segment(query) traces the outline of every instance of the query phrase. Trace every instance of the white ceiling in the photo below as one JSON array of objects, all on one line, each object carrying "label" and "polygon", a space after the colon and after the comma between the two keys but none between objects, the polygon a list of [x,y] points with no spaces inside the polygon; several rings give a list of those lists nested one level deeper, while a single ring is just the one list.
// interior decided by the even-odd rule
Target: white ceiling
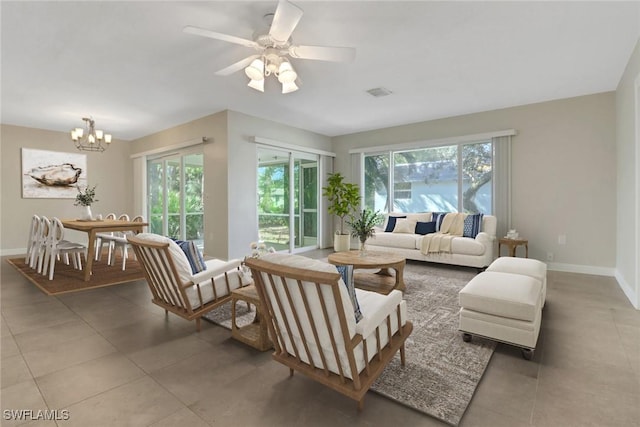
[{"label": "white ceiling", "polygon": [[[183,26],[192,25],[251,39],[254,30],[263,25],[263,15],[276,9],[277,1],[197,2],[51,2],[1,1],[1,113],[2,123],[65,131],[83,124],[80,117],[93,115],[98,127],[106,129],[119,139],[133,139],[226,109],[230,109],[331,136],[487,110],[614,90],[640,34],[640,2],[495,2],[359,1],[311,2],[294,0],[305,12],[292,37],[296,44],[356,47],[356,60],[348,64],[292,59],[304,86],[298,91],[283,96],[274,77],[267,82],[265,94],[250,89],[243,71],[222,78],[213,73],[253,53],[250,48],[182,33]],[[390,97],[373,98],[365,90],[382,86],[394,92]]]}]

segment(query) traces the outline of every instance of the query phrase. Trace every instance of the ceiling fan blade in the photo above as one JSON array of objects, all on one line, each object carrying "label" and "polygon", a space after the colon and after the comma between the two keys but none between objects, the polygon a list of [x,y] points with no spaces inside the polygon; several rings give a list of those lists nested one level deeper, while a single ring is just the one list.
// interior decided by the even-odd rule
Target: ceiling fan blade
[{"label": "ceiling fan blade", "polygon": [[280,0],[274,15],[269,34],[274,41],[282,43],[287,42],[302,16],[304,12],[299,7],[285,0]]},{"label": "ceiling fan blade", "polygon": [[355,48],[347,47],[308,46],[303,45],[299,46],[289,46],[289,56],[296,58],[318,60],[338,62],[347,62],[352,61],[355,57],[356,52]]},{"label": "ceiling fan blade", "polygon": [[182,29],[184,33],[192,34],[237,44],[252,48],[261,49],[260,45],[254,41],[234,36],[216,32],[192,26],[186,26]]},{"label": "ceiling fan blade", "polygon": [[227,76],[236,72],[250,65],[252,61],[260,57],[260,55],[252,55],[237,62],[225,68],[215,72],[215,75],[223,76]]}]

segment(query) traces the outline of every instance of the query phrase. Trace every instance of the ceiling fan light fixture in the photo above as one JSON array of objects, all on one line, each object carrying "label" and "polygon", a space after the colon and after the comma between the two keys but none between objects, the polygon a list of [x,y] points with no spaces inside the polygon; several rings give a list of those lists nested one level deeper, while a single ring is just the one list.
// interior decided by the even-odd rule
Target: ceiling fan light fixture
[{"label": "ceiling fan light fixture", "polygon": [[252,80],[264,80],[264,62],[260,59],[254,59],[249,66],[245,68],[245,72],[248,77]]},{"label": "ceiling fan light fixture", "polygon": [[279,82],[283,84],[288,83],[294,82],[297,78],[297,74],[293,68],[290,62],[284,60],[280,65],[278,74],[278,78]]},{"label": "ceiling fan light fixture", "polygon": [[262,29],[255,31],[251,40],[202,28],[187,26],[183,28],[183,32],[239,45],[255,49],[256,53],[216,72],[220,76],[226,76],[244,69],[249,80],[248,87],[264,92],[264,82],[269,76],[274,75],[282,86],[282,93],[289,93],[298,90],[298,74],[291,64],[288,58],[308,59],[321,61],[344,62],[352,61],[355,57],[355,49],[347,47],[301,45],[293,45],[291,37],[303,14],[303,10],[288,0],[279,0],[275,12],[264,16],[269,29],[267,33]]},{"label": "ceiling fan light fixture", "polygon": [[300,88],[296,85],[295,81],[290,81],[292,82],[286,82],[282,83],[282,93],[285,94],[293,92],[298,90]]},{"label": "ceiling fan light fixture", "polygon": [[262,92],[264,92],[264,78],[263,78],[259,80],[253,80],[252,78],[248,84],[249,87],[259,91]]}]

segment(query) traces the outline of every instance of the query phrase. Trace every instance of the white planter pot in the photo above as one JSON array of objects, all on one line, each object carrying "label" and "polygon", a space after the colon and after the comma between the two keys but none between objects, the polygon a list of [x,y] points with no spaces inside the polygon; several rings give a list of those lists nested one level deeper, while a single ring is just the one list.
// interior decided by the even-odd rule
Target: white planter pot
[{"label": "white planter pot", "polygon": [[91,220],[93,219],[92,215],[91,208],[90,206],[82,206],[81,209],[80,219],[87,220]]},{"label": "white planter pot", "polygon": [[345,251],[349,251],[350,250],[350,246],[351,236],[348,234],[344,235],[338,234],[334,234],[334,251],[339,252]]}]

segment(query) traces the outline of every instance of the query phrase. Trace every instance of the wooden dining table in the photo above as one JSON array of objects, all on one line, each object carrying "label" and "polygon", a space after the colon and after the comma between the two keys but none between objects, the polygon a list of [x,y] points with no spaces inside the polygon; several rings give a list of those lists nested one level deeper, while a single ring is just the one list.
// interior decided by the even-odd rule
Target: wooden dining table
[{"label": "wooden dining table", "polygon": [[89,281],[91,277],[92,267],[95,256],[95,243],[97,233],[103,233],[132,231],[137,234],[143,231],[143,227],[147,226],[148,222],[139,222],[119,220],[89,220],[67,219],[61,221],[64,228],[88,233],[88,249],[85,269],[84,270],[84,280]]}]

